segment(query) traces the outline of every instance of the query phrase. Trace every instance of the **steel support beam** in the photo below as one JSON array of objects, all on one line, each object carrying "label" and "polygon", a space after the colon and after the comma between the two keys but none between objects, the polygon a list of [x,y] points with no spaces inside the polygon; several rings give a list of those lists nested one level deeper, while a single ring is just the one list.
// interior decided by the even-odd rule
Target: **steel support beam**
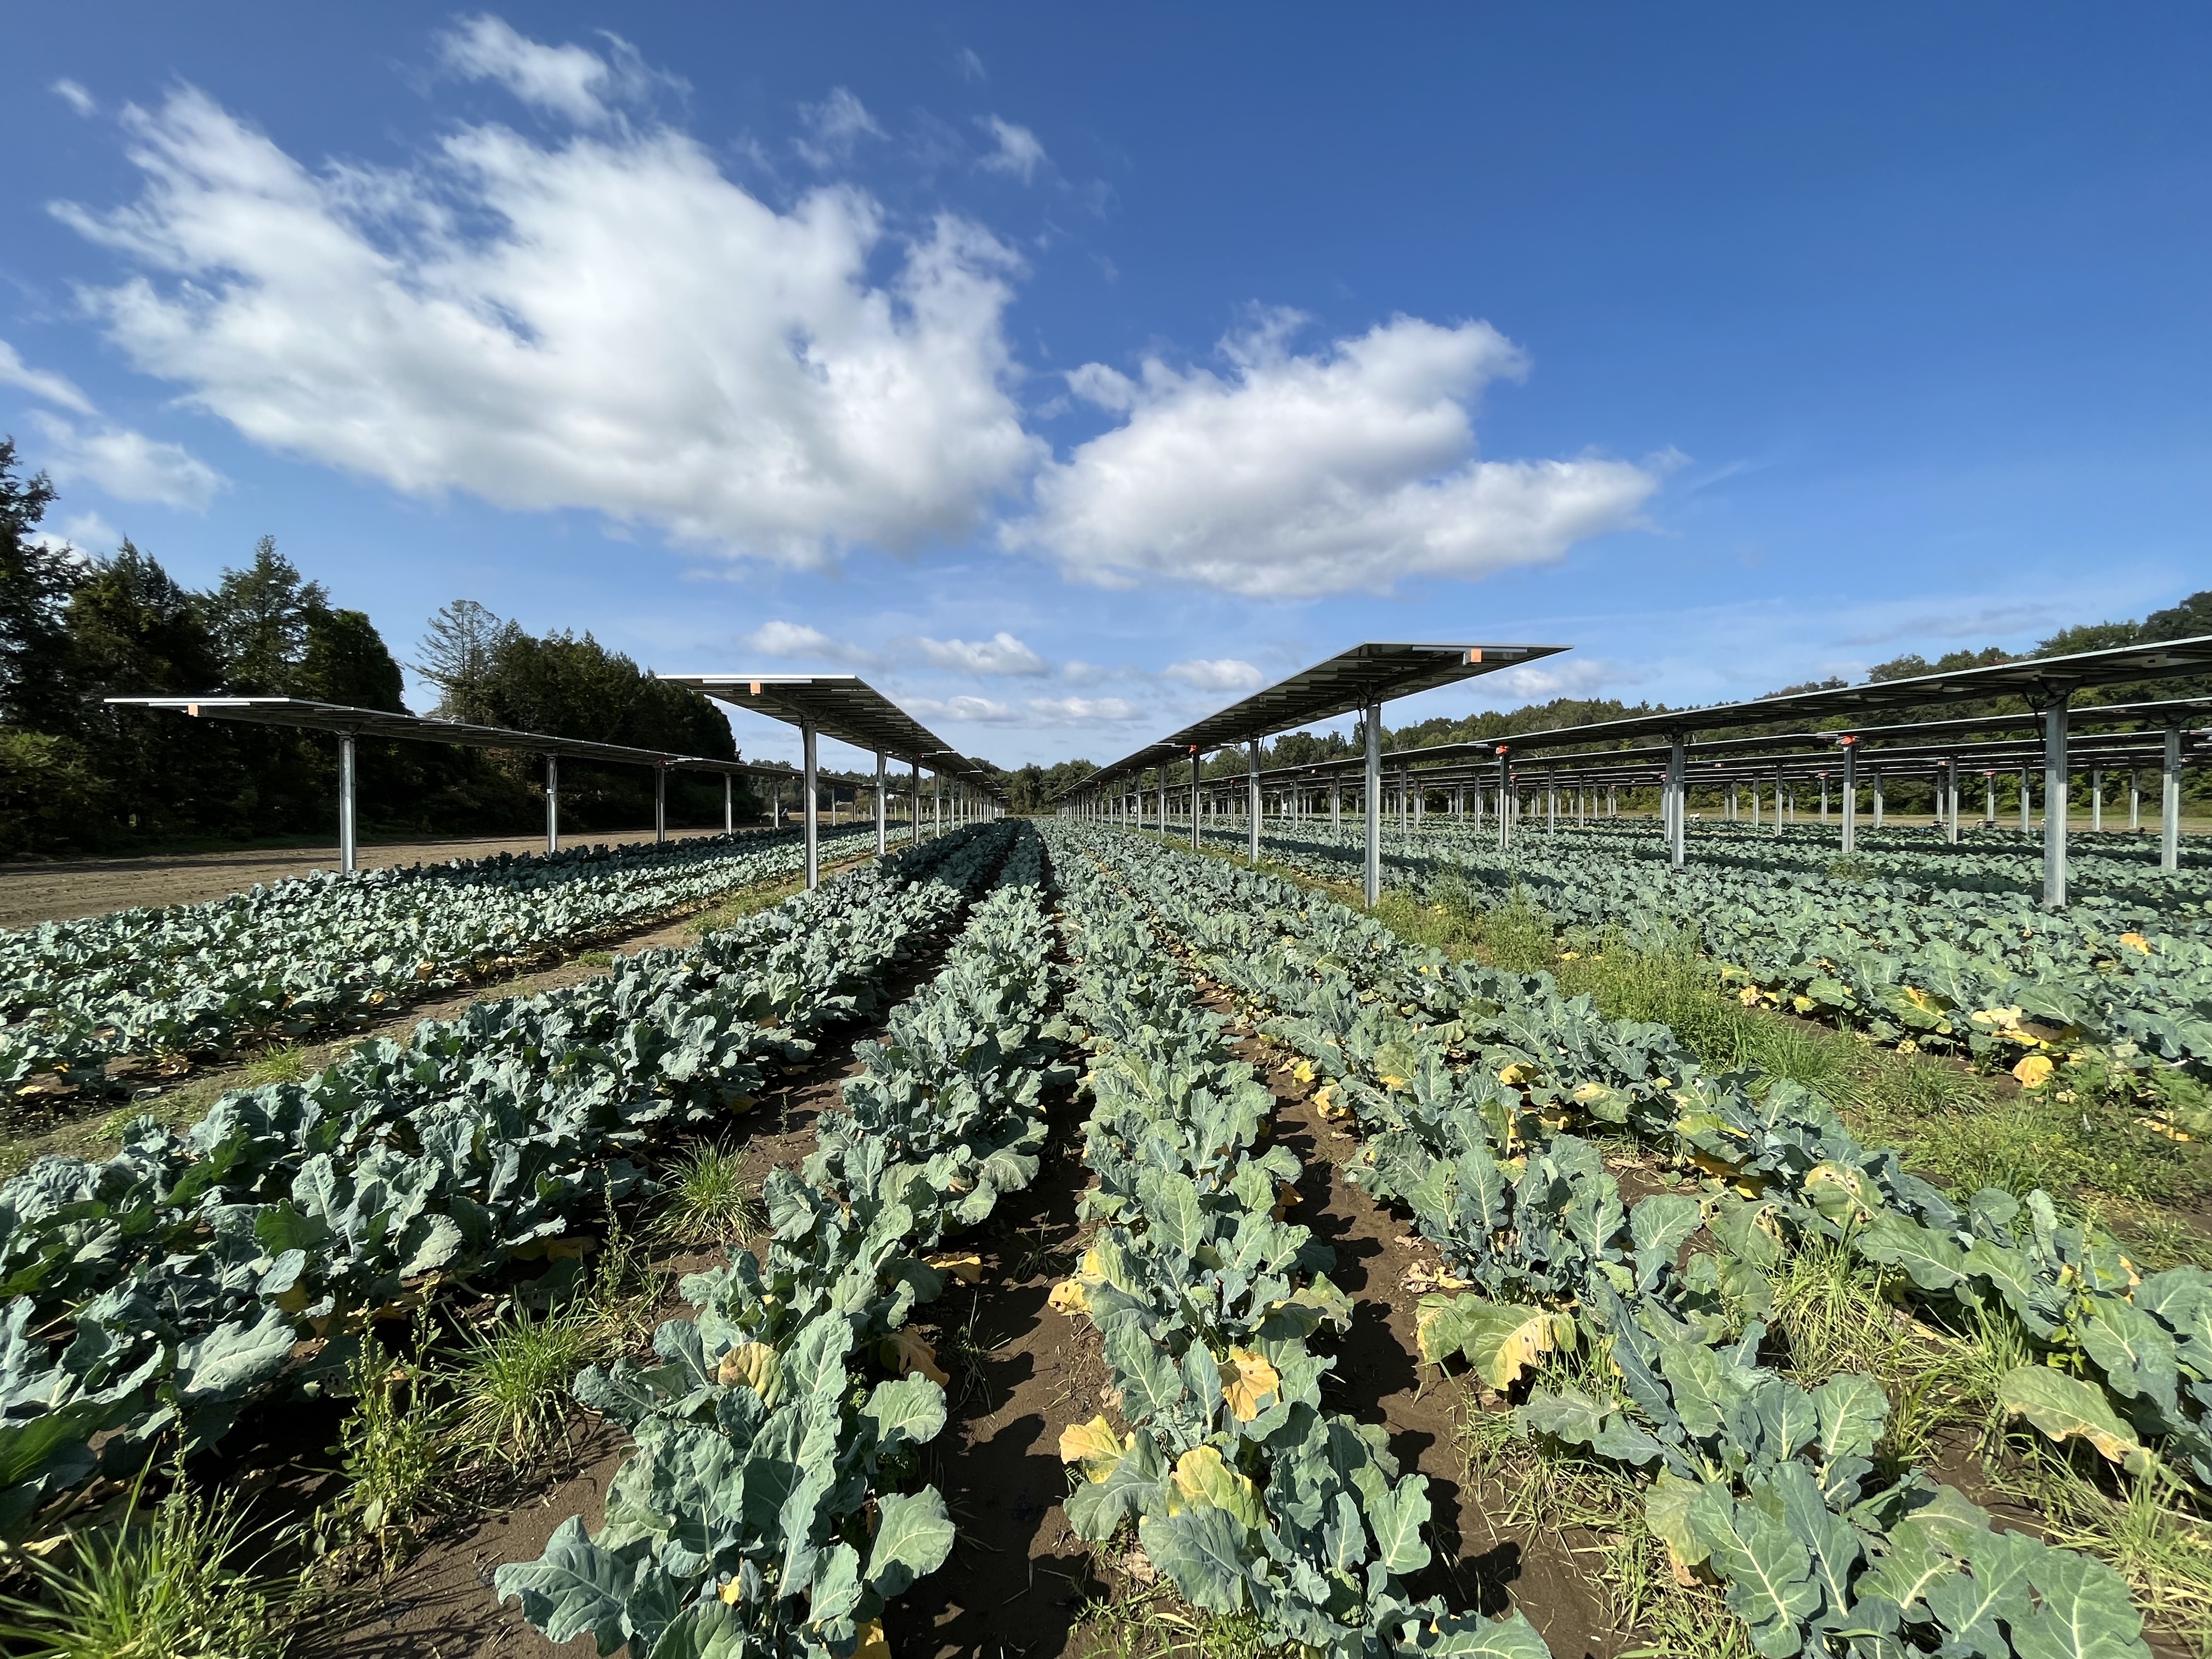
[{"label": "steel support beam", "polygon": [[1373,702],[1364,710],[1364,828],[1363,868],[1363,892],[1367,907],[1372,908],[1379,901],[1382,873],[1381,826],[1382,806],[1381,702]]},{"label": "steel support beam", "polygon": [[1261,740],[1255,737],[1249,745],[1249,786],[1248,795],[1249,860],[1255,867],[1261,858],[1261,820],[1262,805],[1259,775]]},{"label": "steel support beam", "polygon": [[1673,815],[1668,835],[1670,867],[1679,870],[1684,867],[1686,860],[1686,739],[1683,732],[1670,733],[1668,777],[1673,804]]},{"label": "steel support beam", "polygon": [[341,871],[350,875],[357,868],[356,820],[356,740],[354,733],[348,732],[340,733],[339,762],[338,831]]},{"label": "steel support beam", "polygon": [[2067,745],[2069,693],[2062,690],[2043,713],[2045,730],[2044,779],[2045,815],[2044,857],[2044,902],[2046,908],[2060,910],[2067,904],[2066,837],[2069,802]]},{"label": "steel support beam", "polygon": [[818,840],[818,802],[816,730],[811,720],[801,724],[803,763],[804,823],[806,888],[811,890],[817,886],[819,878]]},{"label": "steel support beam", "polygon": [[1844,773],[1841,794],[1841,850],[1847,857],[1854,853],[1856,842],[1857,797],[1856,750],[1855,740],[1847,738],[1843,746]]},{"label": "steel support beam", "polygon": [[665,787],[667,770],[665,763],[656,763],[653,769],[655,783],[655,845],[665,843],[666,829],[665,817]]},{"label": "steel support beam", "polygon": [[559,851],[558,795],[558,756],[549,754],[545,757],[546,849],[549,855]]},{"label": "steel support beam", "polygon": [[2178,872],[2181,793],[2180,729],[2178,724],[2169,723],[2166,730],[2161,778],[2160,871],[2170,873]]},{"label": "steel support beam", "polygon": [[725,772],[723,787],[724,800],[724,823],[723,833],[726,836],[732,835],[734,830],[733,810],[733,786],[732,775]]},{"label": "steel support beam", "polygon": [[887,825],[886,758],[884,751],[878,750],[875,753],[875,815],[877,853],[880,858],[888,852]]}]

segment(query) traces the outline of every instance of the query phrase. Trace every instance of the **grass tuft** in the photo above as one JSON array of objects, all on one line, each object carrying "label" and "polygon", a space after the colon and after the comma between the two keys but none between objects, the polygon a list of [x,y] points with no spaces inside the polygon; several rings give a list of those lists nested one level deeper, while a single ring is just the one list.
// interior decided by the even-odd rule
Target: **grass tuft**
[{"label": "grass tuft", "polygon": [[264,1532],[250,1525],[234,1493],[204,1496],[179,1481],[149,1513],[141,1510],[137,1488],[114,1528],[80,1531],[64,1562],[30,1561],[41,1599],[0,1601],[0,1635],[14,1653],[37,1659],[282,1659],[290,1646],[302,1583],[270,1571]]},{"label": "grass tuft", "polygon": [[679,1159],[669,1173],[667,1194],[653,1230],[658,1237],[674,1242],[696,1244],[741,1243],[766,1226],[766,1213],[759,1197],[759,1183],[744,1176],[742,1153],[709,1144],[695,1147]]},{"label": "grass tuft", "polygon": [[604,1329],[586,1306],[540,1315],[517,1307],[485,1331],[474,1334],[450,1371],[460,1441],[470,1446],[517,1458],[532,1457],[550,1449],[567,1429],[571,1385],[579,1371],[603,1354],[608,1343]]}]

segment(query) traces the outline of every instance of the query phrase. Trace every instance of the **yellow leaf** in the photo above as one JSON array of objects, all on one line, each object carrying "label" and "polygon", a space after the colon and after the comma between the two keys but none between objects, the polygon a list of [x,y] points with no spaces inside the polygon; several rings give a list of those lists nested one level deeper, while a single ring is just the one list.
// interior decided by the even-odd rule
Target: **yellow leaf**
[{"label": "yellow leaf", "polygon": [[1262,1356],[1250,1351],[1231,1348],[1222,1391],[1232,1415],[1240,1422],[1250,1422],[1259,1414],[1261,1401],[1278,1394],[1281,1382],[1279,1372]]},{"label": "yellow leaf", "polygon": [[927,1266],[961,1281],[970,1285],[979,1283],[983,1273],[979,1255],[940,1255],[926,1258]]},{"label": "yellow leaf", "polygon": [[740,1601],[742,1593],[741,1582],[738,1577],[733,1577],[720,1587],[717,1592],[718,1599],[725,1605],[734,1606]]},{"label": "yellow leaf", "polygon": [[2119,940],[2121,944],[2147,956],[2152,952],[2151,944],[2146,937],[2139,933],[2130,931],[2122,934]]},{"label": "yellow leaf", "polygon": [[895,1332],[878,1346],[884,1364],[900,1376],[918,1373],[943,1387],[950,1378],[936,1364],[932,1345],[909,1328]]},{"label": "yellow leaf", "polygon": [[1753,986],[1747,986],[1738,993],[1738,1000],[1746,1006],[1756,1006],[1759,1001],[1760,994],[1759,989]]},{"label": "yellow leaf", "polygon": [[879,1619],[860,1622],[857,1627],[860,1640],[853,1659],[890,1659],[890,1651]]},{"label": "yellow leaf", "polygon": [[1174,1467],[1169,1496],[1170,1516],[1187,1507],[1213,1507],[1222,1509],[1249,1528],[1261,1525],[1264,1516],[1255,1483],[1227,1466],[1217,1447],[1203,1443],[1183,1454]]},{"label": "yellow leaf", "polygon": [[1056,1310],[1067,1315],[1088,1314],[1087,1288],[1080,1279],[1071,1279],[1057,1284],[1048,1296],[1048,1304]]},{"label": "yellow leaf", "polygon": [[1273,1212],[1273,1218],[1279,1220],[1284,1217],[1289,1208],[1297,1204],[1300,1200],[1295,1187],[1285,1184],[1279,1188],[1276,1202]]},{"label": "yellow leaf", "polygon": [[2036,1054],[2026,1056],[2012,1067],[2012,1073],[2026,1090],[2039,1089],[2047,1082],[2054,1069],[2053,1063],[2046,1055]]},{"label": "yellow leaf", "polygon": [[1507,1065],[1497,1073],[1499,1082],[1509,1086],[1517,1086],[1529,1080],[1533,1074],[1533,1068],[1524,1063],[1516,1062]]},{"label": "yellow leaf", "polygon": [[1405,1077],[1390,1074],[1384,1074],[1379,1079],[1386,1090],[1395,1091],[1403,1089],[1406,1085],[1407,1080]]},{"label": "yellow leaf", "polygon": [[1814,1000],[1807,996],[1798,994],[1792,997],[1792,1004],[1796,1012],[1802,1014],[1810,1013],[1817,1006]]},{"label": "yellow leaf", "polygon": [[1093,1483],[1103,1481],[1118,1462],[1123,1449],[1103,1414],[1086,1424],[1072,1425],[1060,1436],[1059,1452],[1064,1462],[1082,1464],[1087,1479]]}]

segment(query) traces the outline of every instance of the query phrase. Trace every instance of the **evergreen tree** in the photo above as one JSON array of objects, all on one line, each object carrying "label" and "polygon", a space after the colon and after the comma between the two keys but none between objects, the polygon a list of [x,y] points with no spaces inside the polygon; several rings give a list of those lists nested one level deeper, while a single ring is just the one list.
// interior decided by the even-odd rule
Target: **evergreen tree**
[{"label": "evergreen tree", "polygon": [[0,720],[51,732],[64,732],[75,722],[76,701],[68,675],[68,641],[61,612],[84,566],[74,550],[50,545],[39,538],[38,528],[56,495],[52,482],[43,471],[25,480],[18,475],[15,446],[12,438],[0,437]]},{"label": "evergreen tree", "polygon": [[321,584],[307,580],[277,549],[274,537],[264,535],[257,544],[252,562],[244,569],[225,568],[218,588],[203,600],[204,613],[222,661],[228,690],[246,695],[294,695],[307,647],[310,616],[327,608],[327,592]]}]

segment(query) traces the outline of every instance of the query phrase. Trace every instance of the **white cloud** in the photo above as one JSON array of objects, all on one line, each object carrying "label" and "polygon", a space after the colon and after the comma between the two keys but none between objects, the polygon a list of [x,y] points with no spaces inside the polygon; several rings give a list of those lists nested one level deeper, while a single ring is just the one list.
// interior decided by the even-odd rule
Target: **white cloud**
[{"label": "white cloud", "polygon": [[946,699],[914,698],[903,699],[901,705],[921,719],[975,723],[1008,724],[1018,722],[1022,717],[1008,705],[985,697],[963,695]]},{"label": "white cloud", "polygon": [[1069,659],[1062,664],[1060,671],[1062,677],[1070,683],[1079,685],[1094,684],[1107,677],[1109,671],[1100,665],[1077,659]]},{"label": "white cloud", "polygon": [[57,550],[116,546],[122,538],[121,533],[95,512],[74,514],[62,520],[58,532],[42,532],[30,538],[34,544]]},{"label": "white cloud", "polygon": [[938,640],[921,636],[915,641],[929,664],[937,668],[984,675],[1035,676],[1049,672],[1048,665],[1038,653],[1011,633],[1001,630],[988,641]]},{"label": "white cloud", "polygon": [[1168,677],[1182,681],[1200,690],[1227,692],[1257,689],[1263,682],[1262,673],[1255,665],[1237,659],[1198,659],[1172,665],[1163,672]]},{"label": "white cloud", "polygon": [[989,496],[1020,479],[1040,453],[1006,389],[1013,372],[1001,329],[1016,259],[981,228],[946,215],[874,282],[885,233],[876,203],[853,189],[823,188],[780,213],[728,181],[702,147],[681,133],[616,129],[547,148],[495,125],[462,128],[420,167],[375,175],[337,163],[313,172],[188,87],[156,109],[125,114],[145,187],[137,203],[102,214],[63,204],[66,222],[145,266],[146,273],[87,297],[129,357],[256,441],[432,497],[459,489],[509,509],[581,508],[660,527],[672,539],[815,568],[860,541],[895,547],[969,533]]},{"label": "white cloud", "polygon": [[91,94],[81,83],[72,79],[64,77],[52,82],[51,90],[70,105],[72,110],[80,116],[89,116],[96,112],[97,106]]},{"label": "white cloud", "polygon": [[1026,705],[1030,717],[1037,723],[1060,726],[1120,724],[1140,718],[1142,711],[1128,701],[1116,697],[1090,698],[1071,696],[1050,699],[1030,699]]},{"label": "white cloud", "polygon": [[977,166],[986,171],[1000,173],[1018,178],[1025,184],[1031,182],[1038,167],[1048,160],[1042,144],[1030,130],[1006,121],[995,115],[977,118],[977,125],[992,135],[995,148],[979,160]]},{"label": "white cloud", "polygon": [[1635,684],[1646,676],[1642,669],[1596,658],[1553,659],[1477,678],[1468,684],[1480,699],[1498,704],[1542,702],[1561,697],[1588,698],[1608,689]]},{"label": "white cloud", "polygon": [[738,642],[744,647],[776,659],[805,658],[845,663],[855,666],[872,666],[878,659],[876,654],[854,643],[836,639],[811,626],[775,619],[741,636]]},{"label": "white cloud", "polygon": [[94,413],[93,404],[70,380],[58,374],[34,369],[25,364],[10,343],[0,340],[0,385],[12,385],[30,392],[35,396],[81,414],[88,415]]},{"label": "white cloud", "polygon": [[227,480],[179,445],[152,439],[136,430],[110,426],[90,431],[40,410],[32,416],[49,445],[46,465],[58,482],[86,482],[117,500],[153,502],[185,510],[204,511]]},{"label": "white cloud", "polygon": [[800,106],[801,118],[813,137],[794,141],[800,155],[816,167],[825,169],[848,161],[859,139],[864,136],[884,137],[883,131],[855,94],[842,86],[835,88],[823,103]]},{"label": "white cloud", "polygon": [[1050,556],[1073,577],[1109,587],[1175,579],[1255,597],[1304,597],[1359,589],[1386,592],[1406,577],[1479,578],[1501,569],[1556,559],[1576,540],[1632,526],[1659,482],[1658,471],[1612,459],[1490,461],[1475,459],[1471,410],[1488,381],[1525,372],[1523,354],[1484,322],[1444,327],[1403,316],[1307,356],[1286,348],[1296,315],[1278,312],[1223,343],[1226,374],[1146,360],[1137,380],[1092,363],[1068,376],[1075,393],[1129,418],[1045,469],[1035,483],[1036,514],[1002,531],[1005,545]]},{"label": "white cloud", "polygon": [[619,37],[606,33],[611,51],[607,58],[577,45],[547,46],[520,34],[502,20],[487,14],[465,19],[440,40],[441,58],[448,69],[465,78],[497,82],[526,104],[584,125],[603,125],[612,116],[609,100],[639,95],[659,78],[645,70],[634,47]]},{"label": "white cloud", "polygon": [[988,79],[985,65],[979,54],[971,48],[963,47],[955,55],[955,64],[963,78],[972,82],[981,82]]}]

